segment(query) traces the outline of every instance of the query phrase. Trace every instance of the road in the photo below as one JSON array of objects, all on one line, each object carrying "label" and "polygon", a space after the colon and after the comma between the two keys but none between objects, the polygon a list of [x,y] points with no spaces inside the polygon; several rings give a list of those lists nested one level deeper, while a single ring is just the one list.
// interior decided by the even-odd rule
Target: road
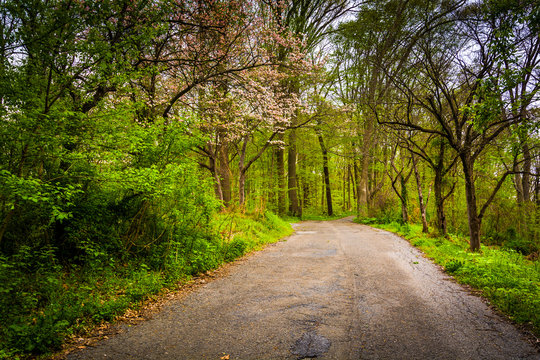
[{"label": "road", "polygon": [[125,326],[123,332],[90,348],[70,354],[68,359],[300,359],[308,358],[343,359],[540,359],[540,354],[513,326],[496,314],[480,299],[458,285],[404,240],[390,233],[353,223],[348,219],[322,222],[309,221],[294,225],[297,232],[285,241],[277,243],[234,264],[228,275],[207,283],[180,300],[172,302],[151,319],[137,326]]}]

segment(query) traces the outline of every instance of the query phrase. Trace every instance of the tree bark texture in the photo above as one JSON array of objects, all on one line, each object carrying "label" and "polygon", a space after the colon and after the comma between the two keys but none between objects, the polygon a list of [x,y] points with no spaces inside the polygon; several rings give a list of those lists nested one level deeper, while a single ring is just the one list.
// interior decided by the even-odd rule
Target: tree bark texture
[{"label": "tree bark texture", "polygon": [[245,205],[245,187],[246,175],[244,171],[240,171],[239,176],[238,186],[239,196],[239,206],[242,207]]},{"label": "tree bark texture", "polygon": [[401,196],[400,198],[401,202],[402,216],[402,220],[404,224],[408,223],[409,219],[408,212],[408,196],[405,177],[402,175],[400,175],[401,192]]},{"label": "tree bark texture", "polygon": [[464,172],[467,207],[470,237],[470,250],[475,252],[480,250],[480,237],[481,219],[478,215],[475,186],[474,181],[474,174],[473,170],[474,162],[470,153],[465,152],[460,154],[460,159],[461,157]]},{"label": "tree bark texture", "polygon": [[435,168],[434,188],[435,204],[436,208],[437,220],[437,227],[438,231],[441,236],[446,236],[447,232],[447,224],[446,217],[444,209],[443,186],[442,181],[443,175],[442,177],[442,172]]},{"label": "tree bark texture", "polygon": [[371,146],[370,142],[371,136],[370,130],[366,129],[364,136],[364,141],[362,149],[362,153],[360,174],[360,178],[358,184],[358,193],[359,215],[362,216],[368,216],[369,204],[369,174],[370,154]]},{"label": "tree bark texture", "polygon": [[296,216],[300,217],[302,213],[301,208],[299,204],[298,197],[298,190],[296,164],[297,163],[296,134],[296,129],[291,129],[289,133],[288,161],[288,187],[289,209],[289,214],[292,216]]},{"label": "tree bark texture", "polygon": [[328,215],[331,216],[333,215],[333,208],[331,191],[330,182],[329,168],[328,163],[328,152],[324,143],[324,140],[321,132],[318,130],[318,140],[321,148],[323,160],[323,169],[325,189],[326,196],[326,200]]},{"label": "tree bark texture", "polygon": [[413,168],[417,185],[420,212],[422,224],[422,233],[428,233],[429,231],[426,214],[426,207],[424,203],[422,188],[422,183],[421,179],[416,162],[416,158],[414,154],[412,154],[412,160]]},{"label": "tree bark texture", "polygon": [[216,167],[215,159],[214,158],[210,158],[210,165],[212,174],[214,178],[215,186],[215,192],[216,198],[223,202],[223,194],[221,184],[221,180],[218,174]]},{"label": "tree bark texture", "polygon": [[276,161],[278,186],[277,196],[278,210],[278,215],[285,215],[286,205],[285,173],[284,154],[284,150],[281,148],[277,148],[275,152],[276,157]]},{"label": "tree bark texture", "polygon": [[228,143],[223,143],[217,146],[219,146],[218,154],[219,158],[219,175],[221,182],[222,198],[225,206],[229,206],[231,204],[232,196],[232,187],[231,181],[232,175],[229,164]]},{"label": "tree bark texture", "polygon": [[354,174],[356,193],[356,202],[357,212],[358,216],[366,216],[365,213],[363,206],[362,199],[360,195],[361,191],[360,169],[359,169],[358,165],[358,161],[354,160]]}]

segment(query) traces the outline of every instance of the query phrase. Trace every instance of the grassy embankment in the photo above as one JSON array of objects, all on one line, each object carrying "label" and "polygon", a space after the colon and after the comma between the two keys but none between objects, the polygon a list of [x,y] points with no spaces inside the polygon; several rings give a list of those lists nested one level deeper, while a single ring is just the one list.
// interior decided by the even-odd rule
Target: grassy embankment
[{"label": "grassy embankment", "polygon": [[369,225],[395,233],[406,239],[414,246],[421,250],[436,263],[440,265],[460,283],[469,285],[477,290],[497,308],[517,323],[531,329],[536,336],[540,336],[540,262],[536,260],[530,260],[525,256],[515,250],[492,246],[483,246],[481,252],[473,253],[468,250],[469,245],[467,237],[450,235],[446,238],[421,233],[421,225],[404,225],[394,222],[387,224],[374,223],[367,221]]},{"label": "grassy embankment", "polygon": [[199,273],[216,268],[266,244],[274,242],[292,233],[291,225],[270,212],[263,214],[222,213],[215,216],[211,224],[210,235],[182,245],[170,252],[168,262],[175,266],[157,265],[147,261],[131,261],[123,262],[107,258],[107,254],[97,254],[91,265],[79,266],[62,266],[55,258],[54,249],[37,253],[23,250],[10,259],[0,257],[0,359],[17,359],[49,353],[60,348],[68,338],[86,333],[99,324],[113,320],[129,309],[137,309],[148,299],[170,289],[174,289]]}]

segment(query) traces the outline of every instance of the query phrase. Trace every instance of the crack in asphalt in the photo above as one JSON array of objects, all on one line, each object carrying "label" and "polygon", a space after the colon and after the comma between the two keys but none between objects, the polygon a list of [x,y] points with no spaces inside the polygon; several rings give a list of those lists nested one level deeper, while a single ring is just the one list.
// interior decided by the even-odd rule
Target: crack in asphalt
[{"label": "crack in asphalt", "polygon": [[285,240],[235,263],[228,275],[206,283],[180,300],[172,301],[152,319],[132,327],[119,325],[124,331],[92,347],[70,354],[67,359],[219,359],[227,355],[231,359],[297,359],[301,358],[348,359],[540,359],[540,355],[515,327],[492,311],[486,303],[459,285],[404,240],[390,233],[353,223],[348,219],[323,222],[308,221],[293,225],[298,232]]}]

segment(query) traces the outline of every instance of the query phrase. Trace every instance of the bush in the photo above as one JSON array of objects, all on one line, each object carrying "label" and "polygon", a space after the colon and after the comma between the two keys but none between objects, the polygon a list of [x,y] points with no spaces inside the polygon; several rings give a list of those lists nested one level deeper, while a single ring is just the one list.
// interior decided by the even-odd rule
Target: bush
[{"label": "bush", "polygon": [[531,242],[520,237],[516,236],[505,241],[504,246],[505,248],[514,250],[524,255],[529,255],[535,252],[539,251],[537,244]]},{"label": "bush", "polygon": [[366,224],[366,225],[379,223],[378,219],[377,218],[365,217],[358,217],[354,219],[354,222],[361,224]]},{"label": "bush", "polygon": [[444,266],[445,271],[452,274],[453,273],[455,273],[464,266],[464,262],[460,260],[453,259],[449,261]]},{"label": "bush", "polygon": [[202,228],[189,223],[182,227],[177,227],[166,237],[161,238],[149,249],[141,249],[133,253],[124,251],[118,252],[91,239],[79,242],[79,261],[62,267],[57,254],[64,254],[53,246],[21,246],[18,251],[10,256],[0,256],[0,359],[14,359],[19,354],[46,354],[59,348],[67,336],[83,333],[96,324],[106,321],[112,321],[129,308],[135,308],[150,296],[157,294],[165,287],[174,288],[179,281],[184,281],[191,276],[217,267],[267,243],[274,241],[292,232],[291,226],[272,213],[268,212],[261,214],[249,214],[229,213],[215,214]]}]

